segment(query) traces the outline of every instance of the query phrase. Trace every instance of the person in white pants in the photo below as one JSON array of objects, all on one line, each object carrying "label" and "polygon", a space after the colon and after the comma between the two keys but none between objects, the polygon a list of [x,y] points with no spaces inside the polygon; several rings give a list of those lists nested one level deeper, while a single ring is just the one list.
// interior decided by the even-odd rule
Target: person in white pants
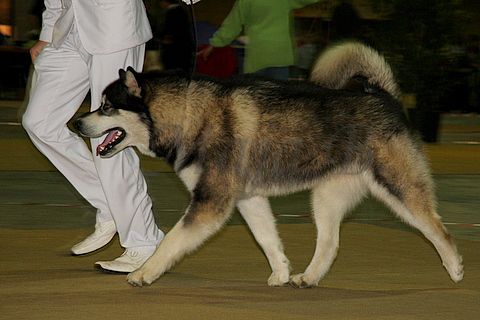
[{"label": "person in white pants", "polygon": [[[72,247],[72,254],[83,254],[97,250],[109,242],[118,231],[121,245],[126,249],[123,255],[112,261],[98,261],[95,266],[111,271],[130,272],[138,268],[152,254],[164,235],[156,225],[152,210],[152,202],[147,192],[147,186],[139,167],[139,159],[134,150],[128,149],[109,159],[102,159],[91,152],[83,140],[68,129],[67,124],[81,105],[89,91],[91,95],[91,109],[97,109],[101,103],[102,89],[118,78],[118,70],[130,66],[140,72],[144,62],[145,44],[152,36],[142,0],[45,0],[42,28],[39,41],[30,50],[35,70],[36,81],[31,89],[29,102],[22,120],[23,126],[34,144],[55,166],[90,204],[97,209],[95,231],[83,241]],[[93,152],[102,139],[90,139]]]}]

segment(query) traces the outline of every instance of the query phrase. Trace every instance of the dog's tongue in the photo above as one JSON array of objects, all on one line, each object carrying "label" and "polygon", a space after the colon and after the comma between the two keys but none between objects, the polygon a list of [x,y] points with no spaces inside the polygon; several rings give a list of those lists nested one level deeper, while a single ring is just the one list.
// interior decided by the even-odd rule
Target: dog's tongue
[{"label": "dog's tongue", "polygon": [[100,152],[100,150],[111,142],[115,136],[118,131],[117,130],[113,130],[111,131],[110,131],[102,143],[97,146],[96,151],[96,155],[98,156]]}]

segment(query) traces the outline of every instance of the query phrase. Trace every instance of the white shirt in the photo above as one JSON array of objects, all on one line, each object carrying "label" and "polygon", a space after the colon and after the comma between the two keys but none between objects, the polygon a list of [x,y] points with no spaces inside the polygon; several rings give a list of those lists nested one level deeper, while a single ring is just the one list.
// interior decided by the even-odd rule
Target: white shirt
[{"label": "white shirt", "polygon": [[43,20],[40,40],[48,42],[55,41],[54,45],[59,46],[74,22],[80,38],[85,49],[91,54],[106,54],[131,48],[146,42],[153,37],[145,8],[142,0],[44,0],[46,9],[43,14]]}]

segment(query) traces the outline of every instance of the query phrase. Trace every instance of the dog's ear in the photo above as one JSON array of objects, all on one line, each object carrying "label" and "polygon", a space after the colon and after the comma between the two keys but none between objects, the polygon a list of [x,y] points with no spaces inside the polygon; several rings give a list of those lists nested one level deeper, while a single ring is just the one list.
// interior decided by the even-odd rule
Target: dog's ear
[{"label": "dog's ear", "polygon": [[119,72],[119,78],[124,81],[126,77],[126,71],[123,69],[119,69],[118,74]]},{"label": "dog's ear", "polygon": [[120,78],[124,83],[127,88],[129,93],[135,96],[140,98],[141,96],[141,89],[136,78],[137,74],[133,68],[128,66],[127,71],[126,71],[122,69],[119,70],[119,74]]},{"label": "dog's ear", "polygon": [[129,66],[127,67],[127,71],[129,71],[133,73],[135,76],[137,73],[133,67]]}]

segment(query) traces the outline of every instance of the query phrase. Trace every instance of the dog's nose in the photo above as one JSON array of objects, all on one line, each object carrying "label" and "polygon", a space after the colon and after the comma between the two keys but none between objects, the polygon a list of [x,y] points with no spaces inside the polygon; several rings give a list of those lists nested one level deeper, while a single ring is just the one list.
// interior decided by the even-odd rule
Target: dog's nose
[{"label": "dog's nose", "polygon": [[77,119],[72,122],[72,125],[76,131],[81,132],[82,123],[81,119]]}]

